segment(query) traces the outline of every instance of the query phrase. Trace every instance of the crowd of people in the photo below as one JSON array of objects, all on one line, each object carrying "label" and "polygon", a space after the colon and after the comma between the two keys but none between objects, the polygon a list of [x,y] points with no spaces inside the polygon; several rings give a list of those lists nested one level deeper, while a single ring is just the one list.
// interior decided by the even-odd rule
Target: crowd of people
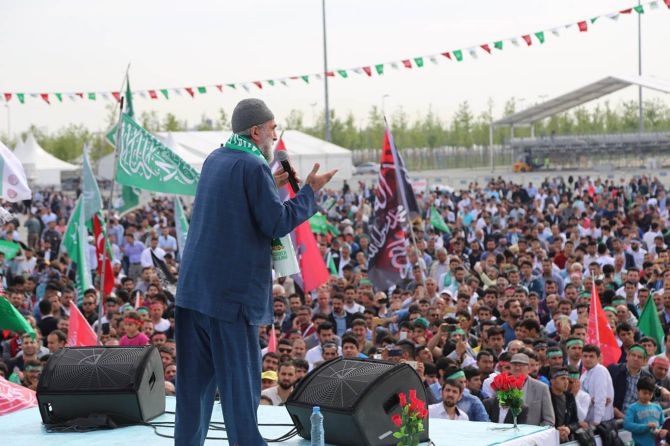
[{"label": "crowd of people", "polygon": [[[500,405],[490,384],[499,372],[524,377],[524,407],[519,423],[556,426],[562,442],[621,418],[639,444],[648,445],[668,434],[662,410],[670,406],[670,335],[661,341],[638,329],[637,321],[647,301],[652,298],[666,334],[670,328],[670,251],[669,202],[665,186],[656,178],[640,177],[623,180],[571,177],[546,178],[541,184],[519,184],[499,178],[458,191],[426,191],[417,195],[423,214],[407,233],[407,264],[394,287],[379,290],[368,277],[370,245],[369,228],[375,212],[375,188],[363,182],[321,192],[319,201],[332,229],[315,238],[331,274],[328,282],[305,294],[298,276],[275,278],[273,288],[274,326],[261,326],[263,404],[284,405],[299,379],[322,363],[339,357],[404,362],[415,368],[425,386],[430,417],[477,421],[511,422],[511,412]],[[94,288],[85,292],[79,309],[93,327],[102,324],[100,342],[104,345],[156,345],[163,361],[168,392],[173,391],[177,374],[174,335],[174,296],[151,259],[157,256],[175,276],[180,272],[172,200],[159,197],[141,209],[108,219],[107,234],[112,245],[116,290],[102,299]],[[31,206],[13,211],[26,216],[4,225],[1,238],[25,242],[19,254],[10,260],[0,259],[6,298],[35,326],[38,338],[4,331],[0,375],[34,389],[44,362],[66,343],[70,306],[77,305],[75,267],[59,246],[74,201],[50,190],[37,195]],[[586,343],[592,288],[596,289],[622,354],[617,363],[603,366],[601,346]],[[438,209],[450,230],[444,233],[430,225],[430,207]],[[16,227],[21,220],[28,236],[23,240]],[[278,341],[269,345],[273,329]]]}]

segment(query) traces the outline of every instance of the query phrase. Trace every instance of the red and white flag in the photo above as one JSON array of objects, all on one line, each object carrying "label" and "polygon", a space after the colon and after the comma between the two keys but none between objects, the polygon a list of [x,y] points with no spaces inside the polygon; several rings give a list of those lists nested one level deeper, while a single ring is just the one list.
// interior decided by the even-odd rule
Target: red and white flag
[{"label": "red and white flag", "polygon": [[[113,270],[111,263],[111,253],[107,246],[106,233],[100,220],[100,214],[98,213],[93,216],[93,226],[96,245],[96,251],[98,259],[98,263],[97,270],[98,274],[102,279],[104,267],[104,277],[105,279],[103,288],[104,296],[106,296],[113,291],[115,283]],[[107,249],[107,255],[105,255],[105,249]]]},{"label": "red and white flag", "polygon": [[70,306],[70,314],[67,343],[69,347],[95,346],[99,344],[96,333],[93,330],[91,326],[76,306],[74,304]]},{"label": "red and white flag", "polygon": [[621,351],[603,308],[601,304],[597,289],[594,282],[592,288],[586,340],[586,344],[593,344],[600,347],[601,351],[601,361],[602,365],[607,366],[614,363],[617,363],[621,355]]},{"label": "red and white flag", "polygon": [[16,384],[9,381],[2,377],[0,377],[0,416],[9,414],[20,410],[37,406],[38,404],[35,391]]}]

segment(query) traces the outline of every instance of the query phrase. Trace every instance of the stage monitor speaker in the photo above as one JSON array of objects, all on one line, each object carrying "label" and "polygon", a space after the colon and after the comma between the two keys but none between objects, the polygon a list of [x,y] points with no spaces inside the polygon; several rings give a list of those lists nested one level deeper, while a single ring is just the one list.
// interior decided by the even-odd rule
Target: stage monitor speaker
[{"label": "stage monitor speaker", "polygon": [[[311,427],[310,417],[313,406],[320,406],[324,421],[325,442],[336,445],[367,446],[383,446],[398,444],[392,434],[398,428],[391,422],[391,415],[400,414],[399,393],[403,392],[407,395],[410,389],[416,390],[417,397],[426,402],[426,391],[420,378],[410,365],[371,360],[339,358],[323,364],[304,377],[286,402],[287,409],[301,437],[309,440]],[[420,441],[428,441],[428,419],[426,419]]]},{"label": "stage monitor speaker", "polygon": [[163,365],[157,349],[153,346],[141,347],[113,347],[90,347],[64,348],[52,355],[41,374],[37,389],[37,398],[43,423],[48,425],[61,424],[79,418],[85,418],[93,414],[102,414],[108,416],[116,425],[125,425],[145,422],[165,412],[165,395]]}]

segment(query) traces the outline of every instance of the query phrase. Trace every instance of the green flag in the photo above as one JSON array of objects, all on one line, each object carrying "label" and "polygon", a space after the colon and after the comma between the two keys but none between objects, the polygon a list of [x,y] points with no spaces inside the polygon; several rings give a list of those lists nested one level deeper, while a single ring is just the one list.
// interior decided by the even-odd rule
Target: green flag
[{"label": "green flag", "polygon": [[312,232],[316,234],[327,234],[328,230],[328,223],[326,218],[322,213],[316,212],[311,218],[310,216],[309,222]]},{"label": "green flag", "polygon": [[[121,196],[122,200],[121,205],[117,208],[118,212],[122,214],[136,207],[140,201],[139,193],[133,187],[122,185],[121,190]],[[128,81],[125,96],[125,114],[131,117],[134,117],[134,111],[130,86]],[[112,146],[116,147],[116,135],[118,126],[114,125],[106,134],[106,139]],[[165,97],[168,98],[167,90],[161,90]]]},{"label": "green flag", "polygon": [[650,337],[656,340],[657,346],[656,352],[657,354],[661,353],[662,346],[664,345],[664,333],[663,329],[654,300],[650,294],[647,300],[638,320],[638,327],[641,333],[645,336]]},{"label": "green flag", "polygon": [[331,275],[338,275],[338,272],[334,262],[334,260],[330,252],[329,252],[327,256],[327,266],[329,271]]},{"label": "green flag", "polygon": [[83,194],[84,219],[87,223],[92,219],[95,214],[102,210],[102,200],[98,185],[89,162],[87,152],[87,148],[84,148],[83,160],[83,164],[82,168],[83,172]]},{"label": "green flag", "polygon": [[186,241],[189,223],[185,215],[183,210],[183,206],[181,200],[178,196],[175,196],[174,202],[175,208],[175,222],[179,257],[183,251]]},{"label": "green flag", "polygon": [[17,243],[8,240],[0,239],[0,252],[3,252],[5,255],[5,259],[8,261],[14,258],[20,250],[21,246]]},{"label": "green flag", "polygon": [[185,195],[195,195],[199,175],[196,170],[182,159],[178,155],[135,122],[132,118],[124,114],[121,118],[121,138],[118,142],[118,153],[116,175],[116,181],[121,184],[157,192]]},{"label": "green flag", "polygon": [[451,230],[445,222],[442,216],[437,209],[433,206],[431,206],[430,215],[430,225],[437,230],[450,234]]},{"label": "green flag", "polygon": [[4,297],[0,295],[0,330],[9,330],[17,332],[22,332],[29,333],[33,338],[37,335],[28,322],[14,306]]},{"label": "green flag", "polygon": [[88,243],[88,232],[86,226],[86,220],[84,220],[83,204],[83,197],[79,197],[67,225],[62,244],[72,260],[77,266],[77,274],[76,287],[78,295],[78,301],[83,301],[83,297],[84,291],[92,287],[92,282],[87,259],[86,251]]}]

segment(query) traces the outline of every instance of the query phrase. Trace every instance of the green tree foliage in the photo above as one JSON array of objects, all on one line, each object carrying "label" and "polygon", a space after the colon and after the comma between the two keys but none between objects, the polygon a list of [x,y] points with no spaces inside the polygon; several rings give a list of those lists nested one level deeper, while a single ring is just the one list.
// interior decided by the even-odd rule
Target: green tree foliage
[{"label": "green tree foliage", "polygon": [[[437,148],[447,146],[459,147],[466,151],[474,146],[489,145],[489,124],[498,117],[493,115],[494,105],[490,99],[486,109],[475,116],[467,100],[459,105],[456,112],[449,121],[442,121],[429,106],[425,114],[418,113],[413,119],[401,108],[393,112],[388,119],[397,147],[402,150],[410,148]],[[637,132],[639,125],[637,100],[630,100],[613,107],[608,101],[592,107],[581,107],[546,119],[535,124],[535,136],[566,135]],[[80,125],[71,124],[51,134],[34,125],[20,136],[25,140],[28,133],[32,133],[39,143],[49,152],[63,160],[72,161],[81,156],[84,145],[89,144],[91,148],[91,156],[94,161],[113,150],[104,138],[104,132],[92,132]],[[332,143],[351,149],[380,149],[385,125],[384,115],[378,107],[374,106],[369,111],[366,122],[356,119],[352,113],[342,117],[331,109],[331,127]],[[644,121],[645,131],[670,132],[670,107],[667,102],[656,99],[644,102]],[[161,118],[156,111],[144,112],[136,120],[150,132],[165,131],[183,131],[189,128],[188,123],[169,113]],[[323,112],[312,126],[305,125],[303,113],[293,109],[285,119],[285,128],[302,131],[319,138],[324,138],[325,122]],[[229,115],[221,108],[215,120],[203,115],[195,128],[199,130],[230,130]],[[510,134],[509,128],[495,128],[494,133],[494,144],[502,144]],[[118,121],[118,108],[109,105],[105,131]],[[503,116],[508,116],[519,110],[515,98],[510,98],[503,106]],[[514,128],[514,136],[519,137],[530,136],[529,127]],[[12,148],[18,142],[0,134],[0,139]]]}]

